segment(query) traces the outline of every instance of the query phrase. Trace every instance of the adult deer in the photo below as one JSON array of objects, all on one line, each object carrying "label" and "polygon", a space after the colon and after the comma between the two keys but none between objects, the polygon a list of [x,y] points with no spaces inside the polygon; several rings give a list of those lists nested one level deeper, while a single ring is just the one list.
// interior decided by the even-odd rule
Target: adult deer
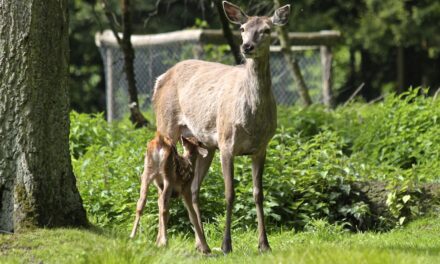
[{"label": "adult deer", "polygon": [[[204,158],[199,155],[196,160],[195,175],[191,186],[193,203],[200,226],[202,225],[198,203],[199,189],[212,161],[216,148],[220,150],[221,161],[225,187],[226,209],[226,220],[222,250],[226,253],[232,251],[231,234],[231,217],[235,193],[233,183],[234,172],[233,165],[234,156],[250,155],[252,159],[253,193],[257,213],[260,251],[270,250],[264,223],[262,177],[266,154],[266,148],[276,129],[276,105],[271,87],[271,77],[269,65],[270,32],[274,25],[282,26],[287,23],[290,12],[290,4],[277,9],[272,17],[259,16],[249,17],[238,7],[224,0],[223,7],[229,22],[240,25],[242,40],[241,51],[245,58],[245,64],[240,66],[232,66],[197,60],[189,60],[180,62],[159,77],[156,83],[153,98],[158,132],[177,142],[181,135],[185,137],[195,137],[208,148],[208,155]],[[196,237],[196,246],[201,247],[200,238]]]}]

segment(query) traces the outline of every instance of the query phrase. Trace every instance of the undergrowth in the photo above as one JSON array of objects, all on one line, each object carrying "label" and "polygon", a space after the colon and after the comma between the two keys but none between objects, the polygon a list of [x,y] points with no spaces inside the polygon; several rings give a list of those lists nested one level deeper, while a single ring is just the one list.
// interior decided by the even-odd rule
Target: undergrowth
[{"label": "undergrowth", "polygon": [[[299,229],[307,228],[314,219],[323,219],[331,223],[345,223],[346,227],[355,230],[373,229],[384,230],[401,225],[426,212],[422,185],[439,183],[440,176],[440,101],[425,96],[425,90],[415,89],[401,95],[387,95],[382,103],[370,104],[352,103],[332,111],[316,105],[305,109],[280,107],[277,133],[269,144],[264,176],[265,213],[269,228],[289,227]],[[131,225],[138,196],[145,146],[155,133],[148,129],[135,130],[127,121],[111,124],[106,123],[102,115],[86,115],[73,112],[71,116],[71,150],[75,175],[90,220],[98,226],[117,228],[128,231]],[[252,181],[249,157],[237,157],[235,164],[235,180],[236,196],[233,215],[233,230],[245,230],[256,225],[256,214],[252,193]],[[219,159],[216,157],[202,186],[200,202],[204,222],[221,227],[224,213],[224,190]],[[365,182],[380,182],[387,191],[381,201],[386,207],[385,213],[378,215],[359,184]],[[145,215],[142,220],[141,232],[152,237],[157,225],[157,193],[150,189]],[[190,229],[188,218],[182,202],[176,200],[171,204],[170,233]]]}]

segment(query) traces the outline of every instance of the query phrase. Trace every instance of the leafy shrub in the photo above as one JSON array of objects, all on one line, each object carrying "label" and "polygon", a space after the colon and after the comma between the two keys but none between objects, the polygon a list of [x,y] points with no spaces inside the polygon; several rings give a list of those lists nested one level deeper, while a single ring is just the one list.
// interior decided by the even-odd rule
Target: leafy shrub
[{"label": "leafy shrub", "polygon": [[[404,223],[421,213],[420,182],[438,182],[440,178],[439,102],[418,94],[418,89],[400,96],[388,95],[383,102],[373,105],[351,104],[329,112],[319,105],[302,110],[298,108],[280,108],[279,113],[279,127],[268,148],[264,177],[265,213],[270,226],[288,225],[301,229],[319,218],[332,223],[346,222],[353,229],[362,229],[374,227],[386,228]],[[129,229],[132,223],[140,185],[139,176],[142,170],[146,142],[153,137],[153,131],[145,129],[135,130],[129,123],[108,124],[101,115],[93,116],[71,113],[71,149],[74,169],[89,218],[97,225]],[[245,229],[256,224],[256,212],[252,194],[251,160],[247,157],[236,157],[234,183],[236,191],[233,226]],[[224,186],[219,159],[217,155],[202,186],[200,202],[204,222],[216,223],[224,217]],[[357,183],[371,180],[384,182],[387,193],[382,202],[387,208],[385,214],[376,216],[371,204]],[[141,223],[145,234],[154,234],[157,224],[157,193],[150,189],[145,215]],[[171,231],[190,230],[190,224],[182,202],[172,202],[170,223]]]},{"label": "leafy shrub", "polygon": [[85,154],[89,146],[94,145],[107,145],[112,138],[109,127],[103,117],[103,113],[94,115],[80,114],[74,111],[70,115],[70,150],[73,156],[76,158]]},{"label": "leafy shrub", "polygon": [[[398,96],[395,95],[386,97],[384,102],[373,107],[366,107],[361,113],[362,120],[359,124],[353,140],[353,152],[357,153],[357,157],[372,163],[389,165],[403,169],[411,169],[415,166],[432,166],[433,162],[438,167],[438,163],[440,159],[440,136],[440,101],[424,97],[425,91],[415,89]],[[431,177],[431,173],[421,175],[419,172],[419,178]],[[423,92],[422,96],[417,95],[419,92]]]},{"label": "leafy shrub", "polygon": [[[347,157],[342,154],[338,138],[335,133],[327,132],[314,136],[309,142],[298,135],[290,136],[291,132],[281,128],[269,146],[265,177],[265,193],[266,199],[264,208],[269,221],[278,225],[289,224],[302,228],[311,218],[326,218],[333,221],[346,219],[349,215],[359,218],[368,211],[357,210],[354,208],[363,208],[349,186],[357,177]],[[73,160],[74,169],[78,179],[78,184],[88,212],[94,223],[103,226],[122,226],[128,229],[131,224],[138,195],[139,183],[138,177],[141,172],[144,146],[153,135],[149,130],[134,130],[127,126],[112,126],[93,119],[103,118],[99,116],[90,119],[73,114],[72,120],[81,120],[81,125],[71,126],[82,128],[80,135],[101,135],[89,127],[99,123],[102,127],[96,131],[107,131],[111,134],[126,135],[115,137],[115,141],[85,136],[73,138],[72,146],[87,146],[85,154]],[[252,193],[252,181],[249,158],[241,157],[236,160],[235,169],[236,200],[234,208],[234,213],[238,227],[255,226],[256,213]],[[204,183],[201,192],[201,203],[204,220],[213,221],[224,213],[224,190],[220,164],[216,158]],[[177,230],[188,229],[187,213],[180,202],[178,206],[172,206],[170,225]],[[150,191],[147,207],[147,219],[156,223],[157,207],[155,203],[157,198],[154,191]],[[76,142],[81,138],[86,142]]]},{"label": "leafy shrub", "polygon": [[140,184],[139,176],[143,168],[143,157],[147,140],[153,137],[153,132],[146,129],[135,130],[131,124],[123,123],[116,125],[109,124],[104,120],[102,115],[91,116],[72,112],[71,117],[71,133],[70,140],[73,168],[78,179],[77,183],[87,211],[89,216],[94,223],[102,226],[126,224],[133,214]]}]

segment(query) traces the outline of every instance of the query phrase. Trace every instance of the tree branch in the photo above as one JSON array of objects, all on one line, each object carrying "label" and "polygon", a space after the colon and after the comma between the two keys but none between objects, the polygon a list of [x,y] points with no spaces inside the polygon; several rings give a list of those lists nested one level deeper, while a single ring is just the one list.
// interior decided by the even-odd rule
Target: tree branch
[{"label": "tree branch", "polygon": [[215,0],[215,4],[218,12],[221,23],[222,24],[223,34],[228,43],[230,47],[236,63],[237,65],[243,63],[243,58],[240,51],[239,47],[234,41],[234,37],[229,25],[229,23],[224,12],[222,2],[221,0]]},{"label": "tree branch", "polygon": [[118,44],[120,44],[121,46],[122,40],[119,35],[118,32],[117,28],[121,26],[120,25],[117,20],[116,15],[112,11],[109,4],[107,0],[102,0],[102,4],[104,11],[105,14],[109,22],[109,24],[110,28],[114,35],[117,40]]}]

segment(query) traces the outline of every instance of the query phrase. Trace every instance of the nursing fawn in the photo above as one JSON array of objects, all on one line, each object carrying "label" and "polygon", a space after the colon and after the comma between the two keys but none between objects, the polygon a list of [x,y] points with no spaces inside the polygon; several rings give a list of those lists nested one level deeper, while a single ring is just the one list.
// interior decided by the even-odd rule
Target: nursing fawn
[{"label": "nursing fawn", "polygon": [[155,138],[148,143],[144,164],[144,169],[141,178],[141,184],[140,197],[137,203],[136,216],[130,238],[134,237],[138,227],[141,215],[146,204],[148,189],[153,179],[159,193],[158,206],[159,204],[159,229],[156,242],[157,246],[165,246],[167,242],[166,226],[169,218],[169,201],[172,196],[182,196],[185,205],[189,215],[190,220],[194,227],[197,238],[196,249],[203,253],[209,253],[210,249],[206,242],[205,236],[199,223],[192,202],[191,185],[194,175],[194,166],[197,155],[206,156],[207,150],[201,147],[195,138],[182,138],[182,142],[185,149],[183,156],[179,155],[175,145],[170,139],[157,132]]}]

